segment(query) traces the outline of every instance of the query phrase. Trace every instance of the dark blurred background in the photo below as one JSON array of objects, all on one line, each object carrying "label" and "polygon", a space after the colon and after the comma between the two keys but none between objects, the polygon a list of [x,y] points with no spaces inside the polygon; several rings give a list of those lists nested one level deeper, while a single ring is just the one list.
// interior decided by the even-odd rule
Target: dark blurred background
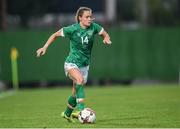
[{"label": "dark blurred background", "polygon": [[77,9],[82,6],[86,6],[92,8],[94,16],[97,19],[95,21],[100,24],[109,32],[113,44],[110,46],[103,45],[101,38],[97,37],[92,53],[92,59],[89,74],[89,78],[88,85],[94,85],[116,83],[128,84],[141,83],[178,83],[180,76],[180,4],[180,0],[53,0],[49,1],[41,0],[0,0],[0,90],[12,86],[12,78],[10,54],[12,47],[16,47],[19,54],[18,59],[18,74],[20,87],[40,87],[63,85],[69,85],[71,84],[70,80],[65,77],[63,67],[65,58],[68,54],[69,50],[69,43],[68,39],[60,38],[55,41],[48,49],[47,54],[41,58],[36,58],[36,50],[40,47],[42,47],[50,35],[64,26],[72,24],[75,22],[74,17]]}]

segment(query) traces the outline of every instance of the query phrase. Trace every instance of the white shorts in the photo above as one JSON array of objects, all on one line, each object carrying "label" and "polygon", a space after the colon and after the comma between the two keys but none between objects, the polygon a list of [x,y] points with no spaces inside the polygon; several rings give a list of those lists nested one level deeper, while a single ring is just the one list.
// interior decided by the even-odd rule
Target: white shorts
[{"label": "white shorts", "polygon": [[89,67],[89,65],[85,67],[79,68],[76,64],[72,63],[69,63],[65,62],[64,65],[65,75],[67,76],[68,75],[68,71],[73,68],[75,68],[79,69],[83,77],[84,81],[85,84],[87,82]]}]

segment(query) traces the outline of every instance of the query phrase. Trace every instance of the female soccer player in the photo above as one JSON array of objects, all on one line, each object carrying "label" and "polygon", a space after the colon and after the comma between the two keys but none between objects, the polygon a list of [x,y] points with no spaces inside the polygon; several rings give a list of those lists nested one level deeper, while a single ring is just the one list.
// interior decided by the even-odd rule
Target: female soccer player
[{"label": "female soccer player", "polygon": [[[56,38],[60,36],[63,37],[68,37],[70,40],[70,51],[65,61],[64,67],[66,76],[68,76],[73,82],[72,94],[68,99],[67,107],[65,111],[66,112],[62,112],[61,116],[66,119],[70,122],[74,122],[75,121],[71,118],[73,117],[77,118],[79,111],[83,110],[84,108],[84,100],[85,96],[84,89],[84,85],[87,81],[89,66],[90,62],[91,52],[94,40],[95,34],[99,34],[103,38],[103,42],[106,44],[111,44],[111,41],[109,35],[101,26],[94,22],[93,23],[94,18],[92,18],[92,11],[90,8],[86,7],[80,7],[77,11],[76,15],[76,19],[77,23],[74,24],[67,27],[63,27],[58,31],[51,35],[43,47],[38,49],[37,52],[37,57],[39,57],[45,54],[48,47]],[[78,112],[76,112],[72,114],[72,112],[76,106],[77,105]]]}]

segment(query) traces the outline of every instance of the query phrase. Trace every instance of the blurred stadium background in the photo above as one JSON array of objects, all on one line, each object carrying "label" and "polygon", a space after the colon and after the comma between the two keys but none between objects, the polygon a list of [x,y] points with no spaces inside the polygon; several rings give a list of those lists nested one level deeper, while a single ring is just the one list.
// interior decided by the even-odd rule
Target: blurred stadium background
[{"label": "blurred stadium background", "polygon": [[74,18],[76,10],[81,6],[87,6],[93,9],[93,12],[97,22],[103,25],[110,34],[113,44],[110,46],[103,45],[101,39],[97,37],[92,53],[92,59],[90,68],[88,85],[101,85],[119,83],[128,85],[132,84],[147,83],[171,83],[178,84],[179,79],[180,63],[180,0],[72,0],[53,0],[49,1],[39,0],[0,0],[0,24],[1,28],[0,33],[0,90],[12,88],[12,67],[10,55],[12,47],[16,48],[18,52],[17,60],[19,84],[20,88],[42,87],[71,85],[71,82],[65,77],[63,67],[65,58],[69,51],[69,43],[67,39],[59,38],[54,44],[50,46],[46,55],[41,58],[36,58],[36,50],[43,45],[50,35],[62,27],[74,23]]}]

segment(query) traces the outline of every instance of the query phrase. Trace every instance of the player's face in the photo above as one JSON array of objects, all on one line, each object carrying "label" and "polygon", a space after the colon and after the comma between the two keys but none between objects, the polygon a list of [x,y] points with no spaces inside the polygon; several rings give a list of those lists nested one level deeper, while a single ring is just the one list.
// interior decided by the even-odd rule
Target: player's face
[{"label": "player's face", "polygon": [[92,12],[90,11],[84,11],[83,15],[80,17],[79,18],[80,21],[82,25],[86,27],[90,26],[91,23],[93,19],[92,16]]}]

